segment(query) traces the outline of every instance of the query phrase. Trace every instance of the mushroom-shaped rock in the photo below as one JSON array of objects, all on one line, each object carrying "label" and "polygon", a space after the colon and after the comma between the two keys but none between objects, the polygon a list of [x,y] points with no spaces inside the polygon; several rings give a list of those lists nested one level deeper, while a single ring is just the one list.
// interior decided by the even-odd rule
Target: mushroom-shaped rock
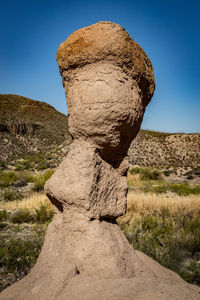
[{"label": "mushroom-shaped rock", "polygon": [[65,89],[68,107],[69,119],[69,128],[70,132],[74,138],[84,138],[93,143],[104,160],[108,161],[112,161],[122,160],[126,154],[131,142],[138,132],[141,124],[146,105],[149,103],[154,91],[154,80],[153,69],[150,60],[142,49],[129,35],[121,26],[110,22],[100,22],[96,24],[79,30],[75,32],[63,43],[59,47],[57,53],[57,58]]}]

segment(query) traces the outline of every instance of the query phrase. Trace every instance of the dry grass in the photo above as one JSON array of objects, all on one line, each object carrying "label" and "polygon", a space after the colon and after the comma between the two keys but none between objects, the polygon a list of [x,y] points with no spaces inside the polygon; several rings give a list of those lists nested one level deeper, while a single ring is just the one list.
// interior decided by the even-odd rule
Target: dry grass
[{"label": "dry grass", "polygon": [[119,218],[118,223],[133,247],[151,257],[165,267],[177,272],[183,279],[190,283],[200,285],[200,258],[199,254],[200,236],[200,195],[195,195],[181,196],[170,193],[167,194],[145,193],[141,191],[131,191],[128,195],[128,207],[126,215]]},{"label": "dry grass", "polygon": [[[127,199],[127,212],[125,216],[141,216],[147,214],[153,214],[162,210],[163,209],[168,209],[172,213],[184,209],[188,212],[198,213],[200,210],[200,195],[192,195],[183,197],[175,194],[170,195],[162,194],[150,193],[146,193],[139,191],[129,191]],[[52,205],[51,203],[43,192],[38,193],[34,193],[30,196],[22,200],[18,200],[7,202],[0,202],[0,209],[3,210],[3,209],[8,210],[23,209],[25,208],[31,210],[38,209],[41,205],[45,205],[50,209],[52,209]]]},{"label": "dry grass", "polygon": [[0,202],[0,209],[3,210],[11,210],[24,209],[33,210],[38,209],[43,205],[44,205],[50,210],[52,210],[52,206],[50,201],[48,199],[45,194],[41,192],[42,193],[35,193],[28,197],[23,199],[24,200],[16,200],[8,202]]},{"label": "dry grass", "polygon": [[147,193],[142,192],[138,191],[131,191],[128,193],[127,202],[128,202],[126,215],[120,218],[124,222],[129,221],[131,224],[131,220],[145,215],[154,215],[160,213],[164,209],[169,210],[170,214],[173,214],[180,211],[180,210],[190,212],[194,215],[198,214],[200,210],[200,195],[180,196],[174,194],[170,195],[163,194]]}]

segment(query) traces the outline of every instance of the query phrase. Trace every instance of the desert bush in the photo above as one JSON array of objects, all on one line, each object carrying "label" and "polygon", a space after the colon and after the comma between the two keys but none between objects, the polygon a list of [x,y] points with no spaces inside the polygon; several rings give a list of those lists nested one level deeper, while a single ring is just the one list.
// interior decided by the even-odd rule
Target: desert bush
[{"label": "desert bush", "polygon": [[193,168],[193,174],[197,176],[200,176],[200,166],[197,166]]},{"label": "desert bush", "polygon": [[36,169],[39,170],[43,170],[49,168],[49,163],[45,161],[42,161],[38,163]]},{"label": "desert bush", "polygon": [[0,188],[8,187],[9,186],[14,182],[17,180],[17,176],[15,172],[6,172],[0,171]]},{"label": "desert bush", "polygon": [[18,162],[15,166],[15,171],[21,171],[25,170],[25,166],[19,163]]},{"label": "desert bush", "polygon": [[15,211],[10,214],[9,221],[15,224],[18,223],[16,224],[27,223],[33,223],[35,220],[35,216],[30,210],[26,209],[19,209]]},{"label": "desert bush", "polygon": [[18,172],[18,175],[17,173],[19,180],[23,180],[27,182],[32,182],[34,181],[34,177],[35,175],[29,171],[26,170]]},{"label": "desert bush", "polygon": [[178,184],[178,183],[176,184],[169,184],[168,186],[168,190],[172,192],[176,193],[181,196],[186,196],[190,194],[200,194],[200,187],[199,185],[191,186],[186,183]]},{"label": "desert bush", "polygon": [[48,205],[42,205],[37,209],[35,209],[35,218],[36,222],[41,223],[51,222],[51,221],[53,217],[53,210],[49,210],[47,206]]},{"label": "desert bush", "polygon": [[161,175],[159,171],[157,170],[153,170],[146,168],[141,172],[141,180],[157,180],[161,179]]},{"label": "desert bush", "polygon": [[33,170],[34,168],[34,163],[32,159],[33,158],[28,158],[30,159],[26,159],[19,161],[18,162],[15,166],[15,170],[22,171],[26,169],[27,170]]},{"label": "desert bush", "polygon": [[2,266],[6,267],[8,273],[9,272],[19,271],[19,272],[23,271],[27,272],[25,271],[30,268],[33,264],[38,256],[39,252],[41,249],[41,243],[39,240],[38,242],[32,241],[27,241],[11,239],[12,240],[10,240],[6,242],[1,240],[0,243],[0,264],[1,268]]},{"label": "desert bush", "polygon": [[162,182],[156,186],[151,186],[147,187],[150,188],[147,190],[143,189],[144,191],[149,192],[161,193],[165,193],[168,191],[175,193],[181,196],[186,196],[191,194],[195,194],[194,195],[200,194],[200,187],[199,185],[191,186],[186,183],[168,183]]},{"label": "desert bush", "polygon": [[0,169],[3,170],[7,168],[6,163],[5,161],[1,161],[0,159]]},{"label": "desert bush", "polygon": [[9,189],[8,188],[4,190],[3,193],[3,199],[6,201],[21,200],[23,197],[21,193],[15,190]]},{"label": "desert bush", "polygon": [[140,174],[141,172],[141,168],[139,167],[135,167],[130,169],[129,168],[129,172],[133,175],[136,174]]},{"label": "desert bush", "polygon": [[0,210],[0,222],[4,222],[7,221],[8,218],[10,214],[10,212],[8,212],[4,209],[5,210]]},{"label": "desert bush", "polygon": [[[38,256],[41,250],[43,244],[44,238],[45,228],[38,225],[37,226],[33,226],[29,228],[29,235],[23,237],[23,228],[17,227],[15,235],[14,233],[15,230],[10,234],[0,240],[0,258],[1,278],[7,278],[7,275],[12,274],[12,279],[5,280],[0,283],[0,291],[7,287],[7,286],[15,281],[17,281],[27,275],[35,263]],[[18,237],[16,233],[20,233]]]},{"label": "desert bush", "polygon": [[41,174],[34,176],[32,180],[33,180],[34,184],[35,184],[33,189],[38,192],[44,189],[44,186],[47,180],[52,176],[53,172],[53,170],[48,170],[46,171],[42,174]]},{"label": "desert bush", "polygon": [[[9,220],[10,222],[15,224],[30,223],[50,223],[53,217],[53,210],[49,209],[49,208],[47,205],[41,204],[40,207],[33,210],[32,210],[25,208],[18,209],[12,212],[9,216]],[[2,215],[2,219],[4,215],[4,213],[3,212]],[[5,217],[8,218],[7,214]]]},{"label": "desert bush", "polygon": [[132,175],[135,174],[140,174],[141,181],[142,180],[157,180],[161,179],[161,174],[158,170],[154,169],[144,168],[136,167],[129,170],[129,171]]},{"label": "desert bush", "polygon": [[[172,174],[178,175],[177,174],[177,170],[175,169],[168,170],[170,169],[166,170],[165,169],[162,173],[166,176],[168,177],[169,176]],[[169,166],[168,167],[169,169]]]},{"label": "desert bush", "polygon": [[170,177],[171,171],[169,170],[165,170],[164,169],[163,174],[168,177],[169,175]]}]

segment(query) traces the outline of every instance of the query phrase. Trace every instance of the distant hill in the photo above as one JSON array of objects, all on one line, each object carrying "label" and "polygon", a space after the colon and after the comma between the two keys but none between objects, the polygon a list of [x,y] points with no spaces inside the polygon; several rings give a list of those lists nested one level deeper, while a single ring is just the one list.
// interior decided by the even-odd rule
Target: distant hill
[{"label": "distant hill", "polygon": [[0,95],[0,160],[6,160],[12,158],[13,156],[17,156],[31,154],[47,150],[54,148],[67,140],[70,140],[70,136],[68,130],[68,117],[54,109],[52,106],[44,102],[32,100],[28,98],[16,95],[6,95]]},{"label": "distant hill", "polygon": [[200,134],[196,133],[192,134],[178,133],[172,133],[174,134],[167,133],[157,132],[145,130],[140,130],[140,132],[132,143],[128,153],[129,157],[130,163],[134,165],[158,167],[158,168],[175,167],[183,167],[183,168],[200,166]]},{"label": "distant hill", "polygon": [[[68,131],[68,117],[57,111],[47,103],[33,100],[28,98],[16,95],[0,95],[0,160],[5,161],[14,159],[14,157],[22,157],[26,155],[32,155],[40,152],[47,153],[51,152],[54,159],[54,165],[58,164],[66,153],[68,146],[71,141],[70,135]],[[173,134],[157,132],[145,130],[141,130],[136,138],[132,143],[128,153],[130,163],[135,165],[156,167],[160,168],[173,167],[195,167],[200,165],[200,134],[189,134],[179,133]]]}]

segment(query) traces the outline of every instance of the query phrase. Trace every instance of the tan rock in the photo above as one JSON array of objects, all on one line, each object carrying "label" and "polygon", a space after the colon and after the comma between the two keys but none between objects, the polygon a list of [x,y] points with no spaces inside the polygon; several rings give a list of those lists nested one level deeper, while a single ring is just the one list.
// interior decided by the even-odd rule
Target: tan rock
[{"label": "tan rock", "polygon": [[101,158],[95,150],[88,142],[78,141],[75,140],[72,144],[68,154],[46,185],[46,192],[52,203],[57,205],[62,211],[66,205],[69,209],[71,205],[78,211],[89,218],[104,219],[114,219],[126,212],[126,204],[127,182],[126,177],[121,175],[122,171],[118,172],[109,164],[103,160]]},{"label": "tan rock", "polygon": [[110,63],[101,61],[97,63],[84,66],[85,67],[75,69],[74,71],[69,73],[72,77],[70,81],[64,81],[69,115],[69,131],[75,139],[80,139],[89,141],[98,151],[105,161],[111,161],[122,160],[126,154],[131,142],[139,130],[142,120],[145,107],[141,97],[141,93],[136,81],[124,73],[121,68]]},{"label": "tan rock", "polygon": [[57,58],[63,79],[68,105],[70,131],[74,139],[68,155],[45,186],[46,192],[55,208],[55,214],[53,220],[48,228],[43,248],[36,264],[29,275],[22,280],[2,292],[0,299],[11,300],[81,300],[111,300],[132,299],[137,300],[200,299],[200,289],[185,282],[176,274],[164,268],[154,261],[138,251],[134,251],[115,222],[116,218],[124,213],[126,209],[126,198],[127,186],[125,177],[128,166],[126,154],[131,141],[136,135],[139,129],[146,106],[150,100],[154,89],[154,80],[152,66],[147,56],[138,44],[134,42],[128,34],[121,26],[108,22],[101,22],[73,33],[58,49]]}]

